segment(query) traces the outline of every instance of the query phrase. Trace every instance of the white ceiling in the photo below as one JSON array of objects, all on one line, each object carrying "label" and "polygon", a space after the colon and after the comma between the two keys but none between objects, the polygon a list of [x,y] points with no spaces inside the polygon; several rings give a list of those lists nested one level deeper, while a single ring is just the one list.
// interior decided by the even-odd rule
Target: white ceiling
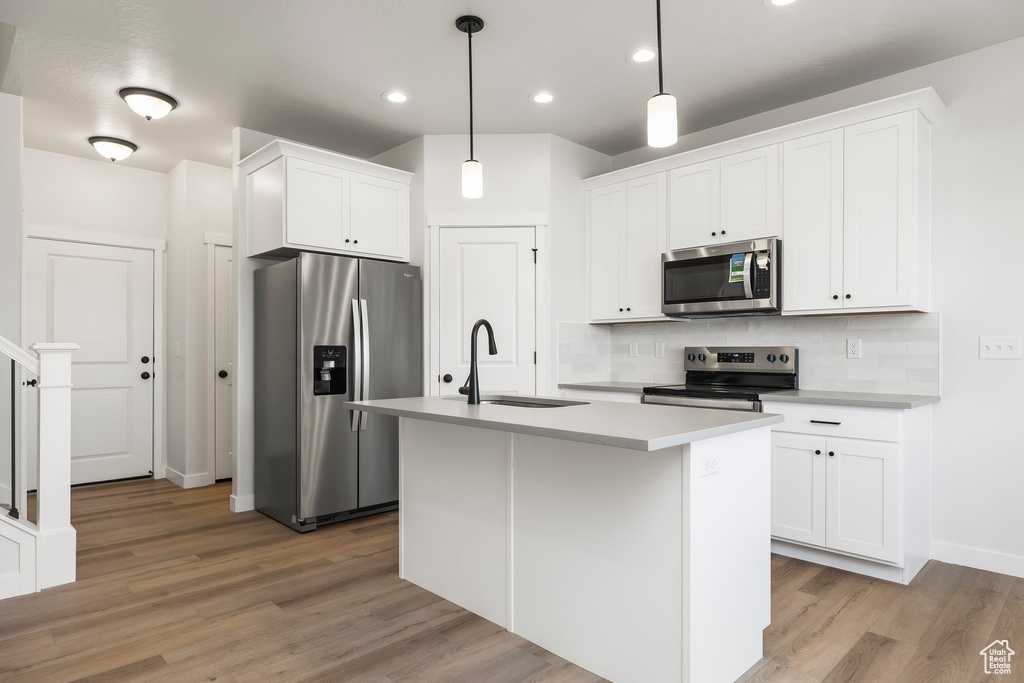
[{"label": "white ceiling", "polygon": [[[646,100],[657,91],[657,66],[628,63],[625,55],[637,46],[655,44],[654,0],[2,0],[0,21],[18,27],[2,91],[25,97],[25,144],[29,147],[97,159],[85,138],[103,134],[130,139],[141,149],[123,164],[165,172],[184,158],[225,166],[230,162],[230,129],[241,126],[368,158],[423,134],[465,133],[468,126],[466,37],[453,26],[459,14],[478,13],[487,25],[474,39],[477,133],[552,133],[611,155],[644,146]],[[788,7],[767,10],[760,0],[663,0],[666,91],[679,97],[682,133],[699,130],[1024,35],[1024,0],[800,0]],[[116,94],[124,86],[152,87],[175,96],[182,106],[163,120],[148,122],[129,111]],[[529,101],[527,96],[542,88],[557,93],[556,102],[542,107]],[[411,99],[402,106],[384,102],[380,95],[391,88],[407,91]]]}]

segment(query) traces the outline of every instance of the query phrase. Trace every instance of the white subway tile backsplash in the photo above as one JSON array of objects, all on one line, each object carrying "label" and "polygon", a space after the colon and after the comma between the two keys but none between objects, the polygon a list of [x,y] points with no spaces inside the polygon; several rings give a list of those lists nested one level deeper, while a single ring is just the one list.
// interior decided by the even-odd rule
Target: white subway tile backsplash
[{"label": "white subway tile backsplash", "polygon": [[[939,338],[939,314],[924,314],[746,318],[688,322],[672,322],[635,325],[592,325],[584,323],[559,323],[559,382],[574,382],[611,380],[668,383],[684,381],[683,360],[684,346],[794,344],[800,351],[800,389],[931,394],[938,394]],[[846,359],[846,339],[861,339],[863,359]],[[654,345],[658,341],[666,344],[665,358],[654,358]],[[628,357],[629,341],[638,341],[639,357]]]}]

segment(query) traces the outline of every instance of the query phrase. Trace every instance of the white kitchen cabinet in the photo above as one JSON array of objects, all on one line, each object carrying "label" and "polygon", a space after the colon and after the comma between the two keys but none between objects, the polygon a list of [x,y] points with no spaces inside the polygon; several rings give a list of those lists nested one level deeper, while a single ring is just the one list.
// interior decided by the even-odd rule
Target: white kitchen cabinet
[{"label": "white kitchen cabinet", "polygon": [[590,302],[591,319],[615,321],[621,320],[661,318],[661,254],[665,251],[667,226],[666,219],[667,195],[665,173],[660,173],[592,190],[590,194],[590,239],[591,243]]},{"label": "white kitchen cabinet", "polygon": [[675,169],[670,172],[670,214],[669,249],[678,249],[774,236],[779,236],[779,192],[779,145],[771,145]]},{"label": "white kitchen cabinet", "polygon": [[785,422],[772,428],[772,531],[774,552],[907,584],[930,557],[930,484],[929,479],[930,407],[901,410],[765,402],[764,411],[784,415]]},{"label": "white kitchen cabinet", "polygon": [[301,251],[313,251],[407,261],[409,257],[409,186],[412,174],[339,154],[278,140],[262,148],[238,164],[246,176],[246,210],[249,256],[288,258]]},{"label": "white kitchen cabinet", "polygon": [[929,128],[917,112],[905,112],[786,142],[783,151],[783,208],[785,240],[783,313],[806,313],[929,310],[930,247],[928,242]]}]

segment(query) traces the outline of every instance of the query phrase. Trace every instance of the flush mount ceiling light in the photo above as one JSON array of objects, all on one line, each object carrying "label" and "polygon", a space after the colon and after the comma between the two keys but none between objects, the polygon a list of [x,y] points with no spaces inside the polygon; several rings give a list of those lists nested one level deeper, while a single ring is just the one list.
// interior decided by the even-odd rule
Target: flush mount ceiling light
[{"label": "flush mount ceiling light", "polygon": [[790,5],[797,0],[762,0],[763,5],[768,8],[772,8]]},{"label": "flush mount ceiling light", "polygon": [[536,103],[541,104],[546,104],[552,102],[555,98],[554,94],[546,91],[542,91],[534,94],[530,96],[530,100]]},{"label": "flush mount ceiling light", "polygon": [[114,161],[124,160],[139,148],[133,143],[119,138],[100,136],[92,136],[87,141],[104,157]]},{"label": "flush mount ceiling light", "polygon": [[145,88],[130,87],[119,90],[119,95],[133,111],[149,120],[162,118],[178,106],[178,102],[172,97],[161,92]]},{"label": "flush mount ceiling light", "polygon": [[627,58],[628,60],[639,63],[645,63],[654,59],[657,54],[654,49],[647,47],[640,47],[628,53]]},{"label": "flush mount ceiling light", "polygon": [[390,102],[395,103],[403,103],[407,101],[408,97],[405,93],[398,91],[390,91],[383,93],[382,98]]},{"label": "flush mount ceiling light", "polygon": [[676,98],[664,92],[663,77],[663,61],[661,21],[661,0],[656,0],[657,22],[657,53],[658,61],[659,93],[648,101],[648,145],[657,148],[667,147],[676,143],[678,138],[677,109]]},{"label": "flush mount ceiling light", "polygon": [[482,166],[479,161],[474,159],[473,96],[472,61],[472,35],[483,28],[484,22],[478,17],[470,15],[460,16],[456,21],[456,27],[468,36],[470,125],[469,130],[470,158],[462,164],[462,197],[467,198],[482,198]]}]

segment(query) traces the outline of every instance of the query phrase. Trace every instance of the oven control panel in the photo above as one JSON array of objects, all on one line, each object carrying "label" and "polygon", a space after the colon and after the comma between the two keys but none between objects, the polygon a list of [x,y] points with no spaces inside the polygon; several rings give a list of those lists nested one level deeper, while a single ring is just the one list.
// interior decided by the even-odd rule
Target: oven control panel
[{"label": "oven control panel", "polygon": [[739,347],[706,347],[701,346],[684,348],[684,371],[726,371],[736,373],[748,373],[797,374],[797,349],[791,346]]}]

